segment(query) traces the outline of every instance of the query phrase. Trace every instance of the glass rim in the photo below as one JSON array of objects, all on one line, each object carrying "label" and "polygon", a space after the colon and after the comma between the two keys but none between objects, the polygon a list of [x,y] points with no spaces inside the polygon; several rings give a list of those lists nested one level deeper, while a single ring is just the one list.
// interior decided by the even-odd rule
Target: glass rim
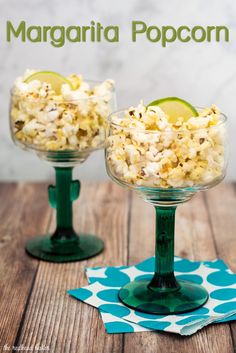
[{"label": "glass rim", "polygon": [[[98,99],[105,99],[110,92],[112,95],[112,97],[115,93],[115,83],[111,88],[109,92],[103,95],[92,95],[88,97],[84,98],[66,100],[66,99],[60,100],[62,99],[45,98],[37,98],[27,97],[23,95],[14,93],[14,88],[13,86],[10,90],[10,96],[12,97],[16,97],[22,99],[28,100],[29,102],[38,103],[43,102],[41,103],[48,102],[62,103],[72,104],[77,102],[88,101]],[[89,80],[85,79],[84,82],[87,83],[97,85],[101,84],[107,80]]]},{"label": "glass rim", "polygon": [[[168,131],[155,130],[151,130],[143,129],[135,127],[125,127],[112,121],[112,116],[122,113],[127,112],[129,108],[125,108],[113,112],[108,116],[107,120],[110,125],[120,128],[127,131],[133,131],[141,133],[159,134],[182,133],[194,133],[198,131],[204,131],[224,125],[228,122],[228,119],[226,115],[222,112],[221,111],[219,115],[220,117],[220,121],[218,124],[203,128],[199,128],[191,130],[185,130],[181,129],[175,130],[172,129]],[[198,110],[197,111],[206,109],[204,107],[194,106],[194,108]]]}]

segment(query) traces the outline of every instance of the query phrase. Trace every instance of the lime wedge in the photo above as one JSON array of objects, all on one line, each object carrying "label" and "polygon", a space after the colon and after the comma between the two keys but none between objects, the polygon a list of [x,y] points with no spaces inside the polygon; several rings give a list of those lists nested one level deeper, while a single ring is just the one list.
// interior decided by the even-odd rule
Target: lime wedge
[{"label": "lime wedge", "polygon": [[184,100],[176,97],[167,97],[154,101],[147,105],[149,106],[157,106],[161,108],[164,112],[164,113],[168,115],[169,119],[170,122],[174,123],[179,117],[183,117],[186,122],[189,118],[198,116],[198,112],[197,111],[191,104]]},{"label": "lime wedge", "polygon": [[72,83],[65,77],[62,75],[55,72],[49,71],[40,71],[36,72],[25,79],[25,82],[28,83],[34,80],[38,80],[41,82],[45,82],[51,84],[52,88],[56,93],[56,94],[60,94],[61,92],[61,88],[62,84],[67,84],[73,89]]}]

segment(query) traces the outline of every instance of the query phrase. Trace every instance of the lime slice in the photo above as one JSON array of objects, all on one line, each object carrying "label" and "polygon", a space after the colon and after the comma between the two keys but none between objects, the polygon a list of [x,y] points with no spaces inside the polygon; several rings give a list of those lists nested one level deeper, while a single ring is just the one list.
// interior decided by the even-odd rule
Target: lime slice
[{"label": "lime slice", "polygon": [[41,82],[45,82],[51,84],[52,88],[56,93],[56,94],[60,94],[61,92],[61,88],[62,84],[67,84],[73,89],[72,83],[65,77],[62,75],[55,72],[49,71],[40,71],[36,72],[25,79],[25,82],[28,83],[34,80],[38,80]]},{"label": "lime slice", "polygon": [[167,97],[154,101],[147,105],[150,106],[157,106],[161,108],[164,112],[166,114],[167,114],[171,123],[175,123],[176,121],[179,117],[183,117],[186,122],[189,118],[198,116],[198,112],[197,111],[191,104],[184,100],[176,97]]}]

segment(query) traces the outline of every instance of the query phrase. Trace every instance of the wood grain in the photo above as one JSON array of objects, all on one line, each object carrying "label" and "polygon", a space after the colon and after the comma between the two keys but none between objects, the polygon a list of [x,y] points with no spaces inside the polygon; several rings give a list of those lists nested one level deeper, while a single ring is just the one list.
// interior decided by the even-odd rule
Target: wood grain
[{"label": "wood grain", "polygon": [[44,185],[28,184],[10,184],[0,185],[0,198],[1,202],[0,213],[0,277],[1,281],[0,286],[0,311],[1,315],[0,324],[0,350],[6,344],[11,347],[14,343],[17,336],[21,321],[24,317],[25,312],[31,292],[38,266],[38,262],[31,259],[27,256],[24,250],[24,244],[27,239],[36,235],[35,232],[43,233],[47,228],[50,216],[50,212],[45,195]]},{"label": "wood grain", "polygon": [[[134,194],[111,183],[84,183],[82,187],[81,196],[74,209],[75,223],[77,231],[95,233],[105,239],[106,249],[102,254],[88,261],[66,264],[53,264],[32,259],[25,254],[23,245],[26,239],[55,228],[55,221],[47,202],[46,184],[0,184],[0,279],[0,352],[4,344],[14,345],[50,347],[48,353],[134,353],[152,353],[156,352],[171,353],[233,353],[236,340],[236,323],[210,325],[191,337],[183,337],[173,334],[157,332],[147,332],[131,334],[106,334],[102,321],[97,310],[72,298],[66,294],[66,289],[79,287],[88,284],[83,270],[87,266],[134,264],[154,254],[155,210]],[[236,269],[236,239],[235,235],[236,223],[236,193],[234,184],[223,184],[205,193],[200,193],[189,202],[178,208],[176,218],[176,254],[191,259],[202,260],[222,257],[235,273]]]},{"label": "wood grain", "polygon": [[[217,256],[225,261],[233,272],[236,272],[236,185],[223,183],[218,186],[215,190],[210,190],[206,199],[207,204],[210,218],[210,222],[212,229],[216,247]],[[233,341],[235,352],[236,350],[236,324],[233,322],[230,324]]]},{"label": "wood grain", "polygon": [[41,346],[49,346],[50,352],[76,353],[91,352],[122,352],[123,335],[107,335],[97,310],[74,299],[65,293],[67,289],[79,287],[87,284],[84,272],[85,266],[114,265],[126,263],[127,253],[128,211],[129,205],[128,192],[119,189],[116,185],[109,183],[103,184],[91,184],[83,185],[80,199],[75,208],[75,220],[76,228],[82,232],[96,233],[105,240],[106,250],[100,255],[88,261],[66,264],[52,264],[45,262],[40,263],[23,325],[17,344],[33,347],[37,344]]}]

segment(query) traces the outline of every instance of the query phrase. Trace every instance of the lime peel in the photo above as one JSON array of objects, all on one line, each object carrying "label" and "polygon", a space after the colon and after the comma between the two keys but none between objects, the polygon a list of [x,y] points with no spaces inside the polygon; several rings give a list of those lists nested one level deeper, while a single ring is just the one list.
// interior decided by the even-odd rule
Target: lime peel
[{"label": "lime peel", "polygon": [[41,82],[45,82],[51,84],[52,88],[56,93],[56,94],[60,94],[61,92],[61,88],[62,84],[68,84],[73,91],[73,86],[70,80],[67,79],[67,78],[60,74],[52,71],[38,71],[34,73],[26,78],[24,82],[27,83],[28,83],[34,80],[37,80]]},{"label": "lime peel", "polygon": [[164,112],[164,113],[168,115],[169,119],[170,122],[175,123],[179,117],[183,117],[185,122],[186,121],[192,117],[197,117],[198,113],[196,109],[191,104],[184,100],[180,98],[176,97],[168,97],[160,99],[159,99],[152,102],[147,105],[147,107],[153,106],[157,106],[161,108]]}]

